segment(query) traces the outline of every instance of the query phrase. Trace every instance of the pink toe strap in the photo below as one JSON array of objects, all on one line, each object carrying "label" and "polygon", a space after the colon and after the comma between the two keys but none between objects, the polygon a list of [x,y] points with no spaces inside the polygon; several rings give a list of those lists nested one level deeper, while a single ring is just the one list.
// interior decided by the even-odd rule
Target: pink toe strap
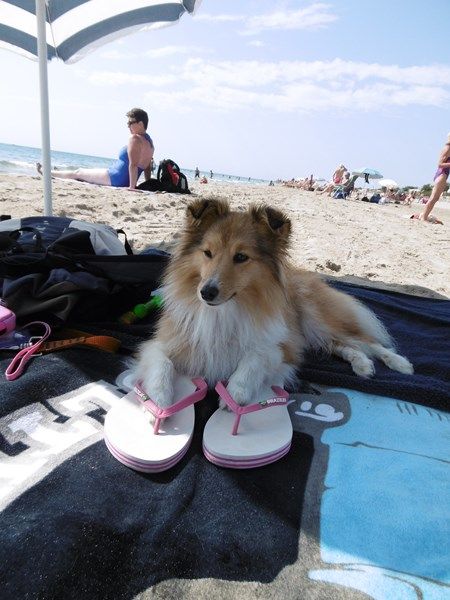
[{"label": "pink toe strap", "polygon": [[196,387],[196,390],[191,394],[181,399],[177,402],[166,408],[159,407],[145,392],[142,387],[142,382],[138,381],[134,387],[134,391],[145,408],[151,412],[155,417],[154,430],[154,434],[158,434],[160,425],[162,420],[182,410],[204,398],[207,392],[207,384],[202,378],[193,378],[192,381]]},{"label": "pink toe strap", "polygon": [[242,415],[272,407],[286,405],[288,404],[289,396],[288,392],[278,386],[271,386],[275,396],[271,398],[252,404],[244,406],[241,406],[237,404],[230,394],[222,381],[219,381],[216,386],[215,389],[219,395],[236,415],[232,430],[232,435],[236,435]]}]

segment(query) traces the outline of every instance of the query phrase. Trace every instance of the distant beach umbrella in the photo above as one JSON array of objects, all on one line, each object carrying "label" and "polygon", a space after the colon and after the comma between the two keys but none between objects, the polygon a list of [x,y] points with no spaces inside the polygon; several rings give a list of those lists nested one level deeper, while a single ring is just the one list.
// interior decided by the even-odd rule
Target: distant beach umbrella
[{"label": "distant beach umbrella", "polygon": [[94,49],[119,37],[133,32],[162,27],[176,23],[186,11],[192,14],[202,0],[35,0],[0,0],[0,48],[8,49],[39,61],[41,110],[41,117],[45,214],[52,215],[51,198],[49,114],[48,104],[47,60],[58,58],[68,63],[75,62]]},{"label": "distant beach umbrella", "polygon": [[399,188],[399,187],[398,183],[391,179],[387,179],[383,178],[377,181],[377,183],[380,187],[384,187],[392,189],[393,188]]},{"label": "distant beach umbrella", "polygon": [[361,169],[357,169],[352,172],[352,175],[356,175],[358,176],[365,177],[367,181],[367,179],[382,179],[383,175],[378,171],[374,169],[370,168],[363,168]]}]

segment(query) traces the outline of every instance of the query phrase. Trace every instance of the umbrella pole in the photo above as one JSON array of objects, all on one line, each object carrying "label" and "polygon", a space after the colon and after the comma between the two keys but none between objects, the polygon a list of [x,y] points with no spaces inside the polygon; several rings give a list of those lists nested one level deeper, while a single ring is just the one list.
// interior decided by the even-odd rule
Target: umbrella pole
[{"label": "umbrella pole", "polygon": [[37,34],[38,50],[39,72],[40,96],[41,120],[42,160],[44,187],[44,216],[52,216],[52,195],[50,145],[49,103],[48,94],[47,55],[46,30],[46,11],[45,0],[36,0]]}]

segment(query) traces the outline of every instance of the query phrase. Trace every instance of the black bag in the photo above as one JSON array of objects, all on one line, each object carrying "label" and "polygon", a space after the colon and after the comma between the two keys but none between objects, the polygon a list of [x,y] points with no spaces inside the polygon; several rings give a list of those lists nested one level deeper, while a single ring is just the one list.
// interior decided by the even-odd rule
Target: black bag
[{"label": "black bag", "polygon": [[158,179],[152,179],[152,178],[143,182],[137,186],[136,185],[136,189],[142,190],[145,191],[162,191],[161,184]]},{"label": "black bag", "polygon": [[184,173],[181,172],[179,167],[172,159],[165,159],[160,162],[157,173],[157,179],[150,179],[137,186],[137,189],[148,191],[164,191],[174,193],[190,194],[187,178]]},{"label": "black bag", "polygon": [[134,256],[126,238],[124,244],[119,240],[117,232],[107,225],[78,221],[63,217],[31,217],[23,219],[15,219],[0,222],[0,286],[2,299],[18,318],[37,318],[48,321],[53,325],[64,323],[70,318],[78,322],[114,320],[138,303],[149,301],[151,291],[157,288],[168,259],[169,254],[156,250]]}]

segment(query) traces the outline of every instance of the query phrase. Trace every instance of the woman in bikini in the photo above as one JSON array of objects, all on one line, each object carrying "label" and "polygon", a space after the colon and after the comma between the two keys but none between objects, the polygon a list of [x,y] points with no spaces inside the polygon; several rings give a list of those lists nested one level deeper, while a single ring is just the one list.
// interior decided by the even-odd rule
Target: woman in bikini
[{"label": "woman in bikini", "polygon": [[434,223],[442,224],[442,222],[433,216],[430,216],[431,211],[445,189],[450,170],[450,132],[447,136],[447,140],[439,158],[438,167],[434,177],[434,186],[430,197],[425,206],[424,210],[419,214],[412,215],[411,218],[417,219]]},{"label": "woman in bikini", "polygon": [[345,174],[347,170],[345,166],[342,163],[335,171],[332,176],[332,180],[335,185],[340,185],[343,181],[344,174]]},{"label": "woman in bikini", "polygon": [[[80,168],[73,171],[51,170],[52,177],[72,179],[98,185],[118,187],[125,187],[134,192],[140,175],[144,170],[146,179],[151,178],[151,168],[154,151],[153,141],[146,132],[148,124],[148,115],[143,109],[133,108],[127,114],[128,119],[127,124],[131,134],[127,145],[120,150],[118,159],[107,169],[92,169]],[[37,162],[37,170],[42,175],[42,165]]]},{"label": "woman in bikini", "polygon": [[346,167],[342,164],[337,167],[332,176],[332,180],[318,193],[321,194],[328,193],[330,197],[335,190],[336,186],[338,186],[342,183],[344,179],[344,175],[347,171]]}]

